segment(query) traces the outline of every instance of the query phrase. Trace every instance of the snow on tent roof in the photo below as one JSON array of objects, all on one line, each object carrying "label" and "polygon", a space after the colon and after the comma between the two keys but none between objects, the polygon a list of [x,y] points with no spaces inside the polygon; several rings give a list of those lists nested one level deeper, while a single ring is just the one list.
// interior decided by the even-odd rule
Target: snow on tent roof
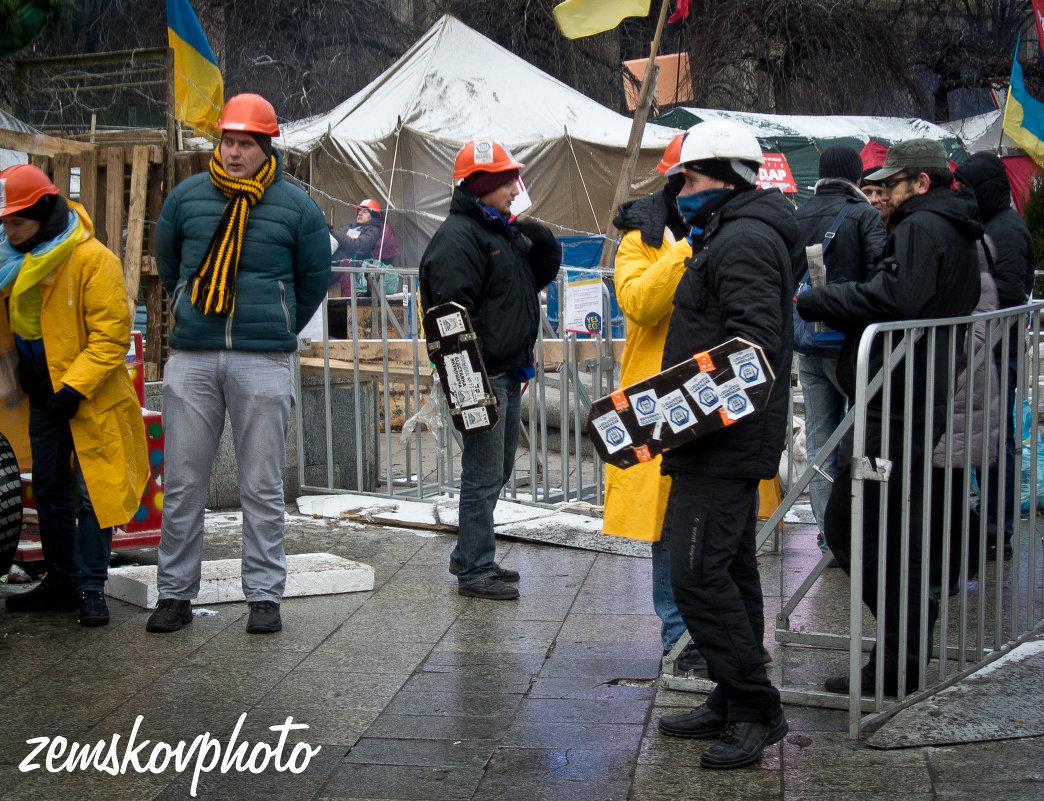
[{"label": "snow on tent roof", "polygon": [[[325,133],[371,142],[390,134],[400,124],[448,140],[462,142],[477,138],[493,138],[511,147],[562,136],[564,132],[576,140],[615,145],[627,143],[632,120],[607,108],[542,71],[447,14],[439,20],[397,62],[360,91],[325,114],[284,126],[284,145],[305,151]],[[647,125],[643,142],[644,147],[665,146],[676,132],[656,125]]]}]

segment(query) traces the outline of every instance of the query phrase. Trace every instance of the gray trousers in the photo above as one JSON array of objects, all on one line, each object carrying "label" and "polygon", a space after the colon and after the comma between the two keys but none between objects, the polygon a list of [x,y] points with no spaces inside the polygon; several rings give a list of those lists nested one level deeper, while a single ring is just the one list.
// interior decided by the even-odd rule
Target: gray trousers
[{"label": "gray trousers", "polygon": [[240,477],[240,500],[243,518],[242,588],[247,601],[280,601],[286,584],[286,559],[283,547],[284,527],[284,502],[282,477],[286,461],[286,441],[293,398],[293,353],[280,352],[208,351],[174,351],[165,366],[163,390],[164,460],[164,496],[161,539],[158,551],[158,589],[160,599],[194,599],[200,586],[205,504],[208,485],[227,410],[232,427],[234,446]]}]

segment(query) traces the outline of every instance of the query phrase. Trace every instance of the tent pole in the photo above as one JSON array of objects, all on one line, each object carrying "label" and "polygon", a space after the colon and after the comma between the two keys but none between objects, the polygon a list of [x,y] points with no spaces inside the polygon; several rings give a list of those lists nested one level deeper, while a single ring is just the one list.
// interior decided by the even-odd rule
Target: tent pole
[{"label": "tent pole", "polygon": [[662,0],[660,12],[653,40],[651,44],[649,61],[644,74],[637,101],[631,130],[613,201],[605,228],[606,236],[601,255],[600,267],[606,269],[613,263],[616,247],[612,244],[615,229],[611,221],[615,216],[618,206],[626,200],[634,177],[641,142],[652,101],[652,88],[655,83],[657,68],[656,62],[662,33],[667,14],[668,0]]}]

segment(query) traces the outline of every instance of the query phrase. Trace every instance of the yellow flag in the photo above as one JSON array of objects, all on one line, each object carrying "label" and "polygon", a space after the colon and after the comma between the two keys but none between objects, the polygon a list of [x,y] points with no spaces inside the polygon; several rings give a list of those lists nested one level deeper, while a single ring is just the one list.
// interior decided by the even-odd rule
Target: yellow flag
[{"label": "yellow flag", "polygon": [[650,0],[566,0],[554,7],[553,12],[560,31],[568,38],[576,38],[595,34],[615,28],[624,18],[633,16],[640,17],[649,15]]}]

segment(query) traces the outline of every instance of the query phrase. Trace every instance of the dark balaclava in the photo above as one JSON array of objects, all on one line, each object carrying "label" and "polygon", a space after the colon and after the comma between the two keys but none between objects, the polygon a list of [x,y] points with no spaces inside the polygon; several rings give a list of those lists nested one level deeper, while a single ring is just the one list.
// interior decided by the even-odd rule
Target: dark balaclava
[{"label": "dark balaclava", "polygon": [[42,243],[54,238],[61,234],[68,225],[68,205],[60,193],[42,196],[33,206],[20,210],[15,216],[40,222],[41,226],[35,235],[20,245],[15,245],[9,242],[14,249],[23,253],[27,253]]}]

